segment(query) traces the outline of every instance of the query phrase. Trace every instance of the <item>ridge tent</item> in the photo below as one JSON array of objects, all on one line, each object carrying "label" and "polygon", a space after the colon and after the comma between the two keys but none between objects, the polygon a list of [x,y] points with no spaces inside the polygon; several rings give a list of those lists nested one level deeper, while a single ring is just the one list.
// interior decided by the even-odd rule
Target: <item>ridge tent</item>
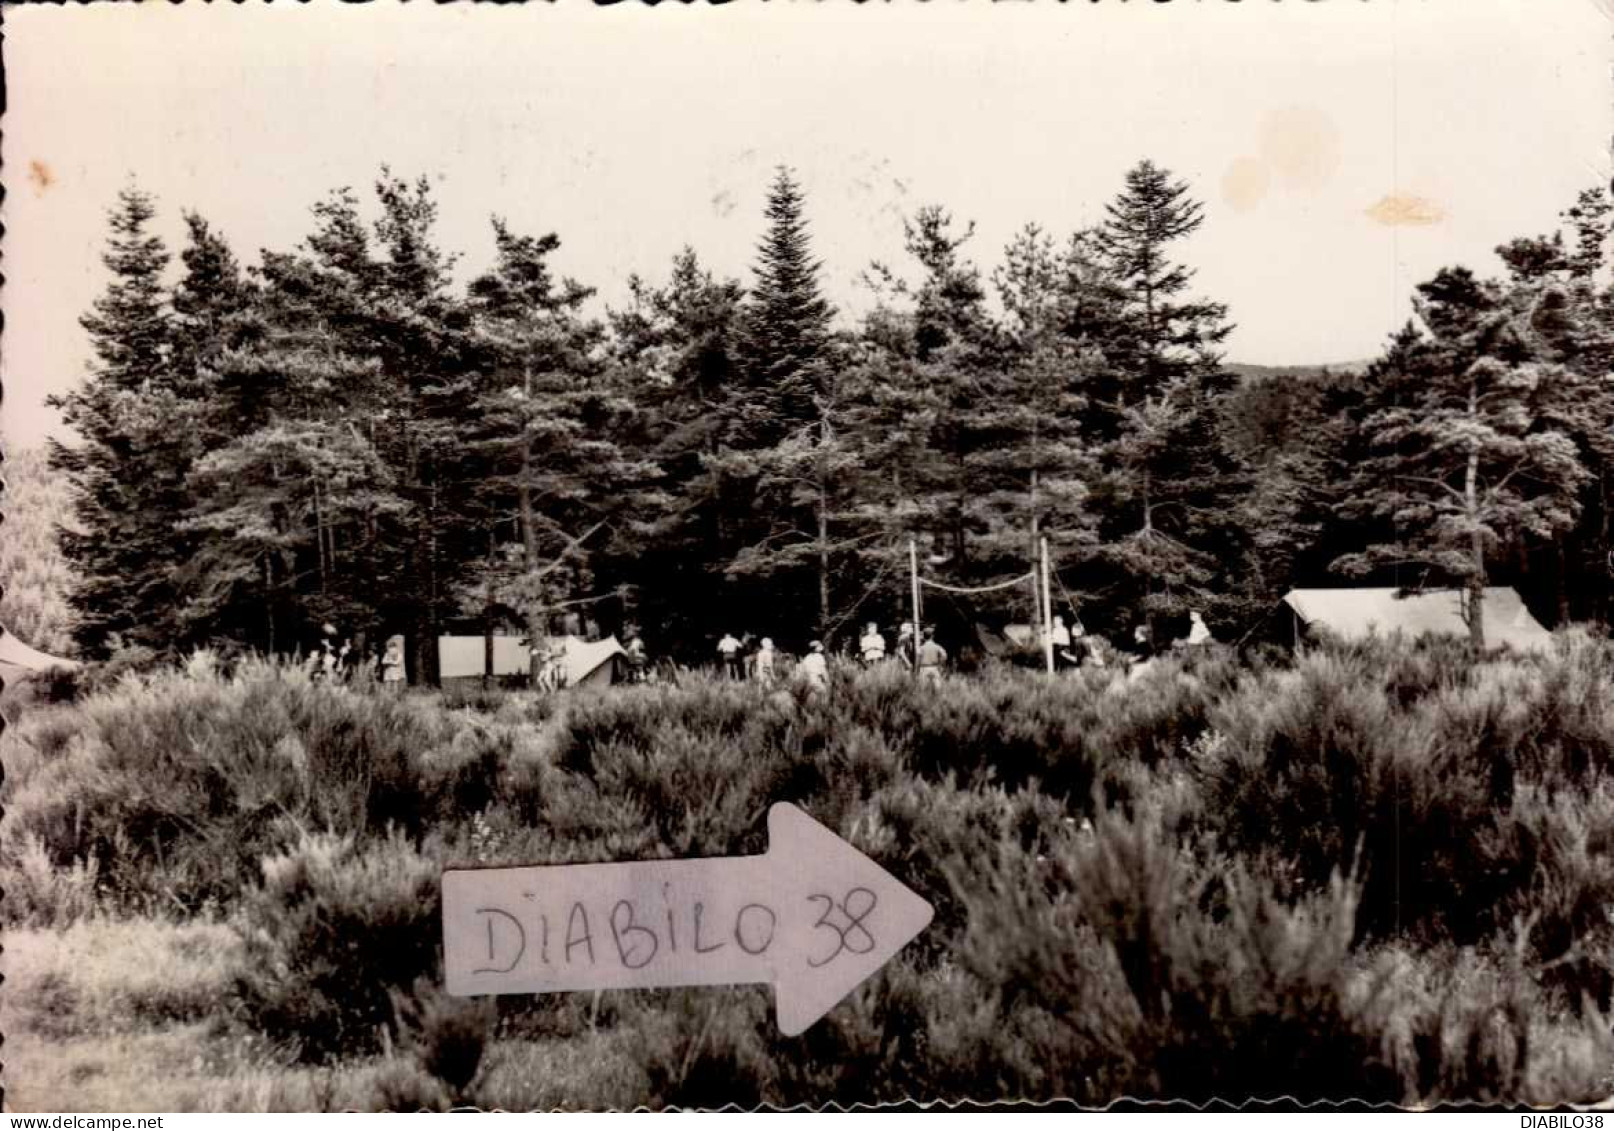
[{"label": "ridge tent", "polygon": [[551,640],[552,646],[559,644],[565,649],[560,661],[567,687],[600,687],[617,682],[621,674],[621,664],[627,663],[627,654],[614,635],[600,641],[588,642],[576,637],[568,637]]},{"label": "ridge tent", "polygon": [[[1293,589],[1281,600],[1294,617],[1292,639],[1298,640],[1302,632],[1325,633],[1347,641],[1399,634],[1411,639],[1426,635],[1467,638],[1470,629],[1463,615],[1461,591],[1450,589],[1398,597],[1396,588]],[[1532,616],[1517,592],[1512,587],[1489,587],[1484,590],[1484,634],[1487,647],[1506,645],[1520,651],[1541,651],[1550,648],[1552,635]]]}]

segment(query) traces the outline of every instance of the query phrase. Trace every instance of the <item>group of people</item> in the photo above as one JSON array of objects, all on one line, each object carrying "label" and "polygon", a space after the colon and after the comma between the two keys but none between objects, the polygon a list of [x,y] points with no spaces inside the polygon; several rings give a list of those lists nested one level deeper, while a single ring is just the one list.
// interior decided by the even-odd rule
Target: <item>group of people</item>
[{"label": "group of people", "polygon": [[[904,622],[898,630],[894,646],[889,648],[877,622],[869,622],[858,640],[855,655],[866,669],[896,661],[928,683],[939,683],[950,664],[947,650],[936,640],[934,626],[922,626],[917,632],[912,622]],[[1156,652],[1148,625],[1137,625],[1129,648],[1115,649],[1100,637],[1089,635],[1077,619],[1067,625],[1063,616],[1054,615],[1046,634],[1050,641],[1057,671],[1087,666],[1106,667],[1112,662],[1135,665],[1149,661]],[[725,632],[716,645],[721,670],[730,680],[757,682],[769,687],[777,681],[777,652],[771,638],[764,637],[753,646],[753,637]],[[815,639],[793,671],[796,678],[817,690],[828,686],[827,654],[823,642]],[[1214,638],[1198,611],[1191,612],[1189,634],[1174,644],[1195,646],[1213,642]]]},{"label": "group of people", "polygon": [[403,640],[397,636],[389,640],[384,650],[379,652],[372,648],[363,653],[354,647],[350,638],[343,638],[337,643],[338,633],[336,627],[328,623],[322,626],[322,637],[318,645],[312,649],[303,665],[311,680],[317,682],[368,683],[380,682],[383,688],[390,690],[401,688],[406,680]]},{"label": "group of people", "polygon": [[[1055,615],[1048,633],[1052,641],[1056,670],[1085,666],[1106,667],[1113,660],[1132,666],[1148,663],[1161,650],[1155,645],[1152,630],[1146,622],[1134,626],[1129,646],[1117,649],[1102,638],[1087,634],[1078,620],[1067,627],[1062,617]],[[1190,611],[1189,631],[1187,637],[1172,641],[1172,647],[1206,645],[1215,641],[1199,610]]]},{"label": "group of people", "polygon": [[[857,655],[865,667],[872,668],[894,660],[929,682],[939,682],[948,664],[948,652],[935,639],[934,627],[926,626],[917,634],[911,621],[901,625],[893,653],[888,653],[886,641],[876,622],[869,622],[858,642]],[[731,681],[751,680],[770,687],[777,682],[777,651],[771,638],[763,637],[753,649],[750,634],[738,637],[726,632],[716,645],[722,671]],[[794,676],[814,691],[828,687],[828,659],[823,641],[813,639],[794,669]]]}]

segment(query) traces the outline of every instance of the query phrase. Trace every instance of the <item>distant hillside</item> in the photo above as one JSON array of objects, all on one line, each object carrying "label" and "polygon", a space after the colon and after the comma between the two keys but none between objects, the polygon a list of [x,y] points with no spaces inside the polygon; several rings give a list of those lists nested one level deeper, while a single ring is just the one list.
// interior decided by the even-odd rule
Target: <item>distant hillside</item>
[{"label": "distant hillside", "polygon": [[1287,376],[1312,377],[1349,372],[1359,372],[1372,363],[1368,359],[1323,364],[1267,365],[1233,362],[1224,364],[1223,369],[1244,377],[1261,378]]},{"label": "distant hillside", "polygon": [[69,519],[71,509],[67,482],[49,469],[45,451],[37,449],[9,451],[0,467],[0,478],[4,481],[0,504],[0,623],[28,644],[54,654],[72,655],[72,612],[66,601],[73,575],[56,539],[56,525]]}]

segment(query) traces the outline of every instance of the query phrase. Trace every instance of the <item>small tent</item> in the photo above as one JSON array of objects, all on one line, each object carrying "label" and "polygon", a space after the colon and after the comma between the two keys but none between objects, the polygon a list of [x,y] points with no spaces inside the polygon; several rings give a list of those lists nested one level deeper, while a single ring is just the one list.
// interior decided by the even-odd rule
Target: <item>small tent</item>
[{"label": "small tent", "polygon": [[71,670],[81,666],[77,661],[53,656],[31,647],[0,626],[0,680],[8,685],[33,675],[55,668]]},{"label": "small tent", "polygon": [[[1463,593],[1452,589],[1402,596],[1396,588],[1293,589],[1282,599],[1294,618],[1293,638],[1298,639],[1302,633],[1326,634],[1349,641],[1400,633],[1409,639],[1427,635],[1467,638],[1470,630],[1463,614]],[[1552,636],[1530,613],[1518,593],[1510,587],[1490,587],[1484,590],[1484,634],[1487,647],[1506,645],[1519,651],[1544,650],[1550,647]]]},{"label": "small tent", "polygon": [[623,673],[623,667],[627,662],[627,653],[613,635],[601,641],[589,642],[575,636],[551,639],[551,646],[563,649],[559,661],[567,687],[603,687],[619,681]]}]

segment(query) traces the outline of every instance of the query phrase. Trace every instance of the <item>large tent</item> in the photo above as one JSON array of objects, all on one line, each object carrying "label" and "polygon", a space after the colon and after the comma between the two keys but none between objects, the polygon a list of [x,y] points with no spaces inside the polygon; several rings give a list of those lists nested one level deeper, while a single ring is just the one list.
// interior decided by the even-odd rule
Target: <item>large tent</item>
[{"label": "large tent", "polygon": [[[560,664],[566,687],[602,686],[617,682],[627,653],[614,636],[593,643],[574,636],[549,638],[549,646],[560,653]],[[439,674],[442,679],[480,678],[485,672],[485,641],[483,636],[444,636],[439,638]],[[529,655],[522,638],[511,636],[494,636],[493,676],[522,676],[529,672]]]},{"label": "large tent", "polygon": [[0,626],[0,680],[8,685],[32,675],[44,672],[53,668],[76,669],[81,665],[76,661],[50,655],[33,648]]},{"label": "large tent", "polygon": [[[1347,641],[1400,634],[1410,639],[1427,635],[1467,638],[1470,630],[1463,614],[1462,593],[1456,589],[1401,596],[1396,588],[1293,589],[1282,600],[1295,617],[1294,633],[1328,634]],[[1487,647],[1506,645],[1517,650],[1544,650],[1551,645],[1551,635],[1530,613],[1518,593],[1510,587],[1490,587],[1484,590],[1484,634]]]}]

